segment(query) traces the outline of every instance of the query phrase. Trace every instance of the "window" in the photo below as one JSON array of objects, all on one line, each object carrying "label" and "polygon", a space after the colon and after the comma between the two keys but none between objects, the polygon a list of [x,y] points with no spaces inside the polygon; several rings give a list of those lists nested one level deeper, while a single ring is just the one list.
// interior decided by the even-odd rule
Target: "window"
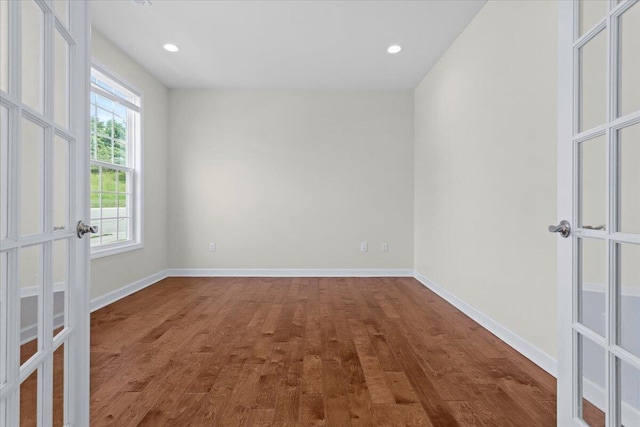
[{"label": "window", "polygon": [[91,73],[91,99],[90,103],[91,133],[91,224],[98,227],[98,232],[91,236],[92,257],[98,257],[135,249],[142,247],[141,182],[141,95],[108,75],[94,66]]}]

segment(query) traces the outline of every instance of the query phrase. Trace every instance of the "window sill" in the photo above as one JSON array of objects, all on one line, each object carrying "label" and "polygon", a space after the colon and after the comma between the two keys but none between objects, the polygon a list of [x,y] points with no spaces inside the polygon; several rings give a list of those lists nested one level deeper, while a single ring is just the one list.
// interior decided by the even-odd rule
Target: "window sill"
[{"label": "window sill", "polygon": [[105,247],[97,247],[91,249],[91,260],[96,259],[127,252],[141,249],[145,246],[140,242],[128,242],[124,243],[118,244],[103,246]]}]

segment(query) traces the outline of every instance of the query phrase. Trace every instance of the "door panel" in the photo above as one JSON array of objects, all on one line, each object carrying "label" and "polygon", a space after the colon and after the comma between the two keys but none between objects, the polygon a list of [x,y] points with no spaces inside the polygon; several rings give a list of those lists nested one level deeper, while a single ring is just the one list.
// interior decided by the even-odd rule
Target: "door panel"
[{"label": "door panel", "polygon": [[639,2],[635,0],[617,1],[596,0],[592,1],[559,2],[558,211],[560,219],[567,219],[574,225],[570,237],[558,241],[558,317],[559,327],[558,382],[558,426],[622,426],[640,425],[640,287],[640,153],[640,101],[639,93],[640,47]]},{"label": "door panel", "polygon": [[21,1],[0,0],[0,138],[0,425],[9,427],[28,426],[89,426],[89,238],[78,240],[74,225],[80,220],[88,220],[89,114],[88,3],[83,1],[25,0]]}]

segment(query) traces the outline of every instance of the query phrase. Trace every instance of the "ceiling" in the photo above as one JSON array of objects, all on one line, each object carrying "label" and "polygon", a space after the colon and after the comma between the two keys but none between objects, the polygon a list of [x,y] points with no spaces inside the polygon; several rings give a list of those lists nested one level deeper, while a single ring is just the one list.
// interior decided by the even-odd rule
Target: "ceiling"
[{"label": "ceiling", "polygon": [[[92,23],[95,28],[171,88],[326,89],[362,89],[385,90],[413,89],[482,7],[486,0],[370,1],[240,1],[152,0],[152,5],[138,5],[129,0],[94,0],[92,10]],[[399,54],[391,55],[385,51],[390,44],[399,44],[404,48]],[[166,52],[162,47],[166,42],[176,44],[181,50],[177,53]]]}]

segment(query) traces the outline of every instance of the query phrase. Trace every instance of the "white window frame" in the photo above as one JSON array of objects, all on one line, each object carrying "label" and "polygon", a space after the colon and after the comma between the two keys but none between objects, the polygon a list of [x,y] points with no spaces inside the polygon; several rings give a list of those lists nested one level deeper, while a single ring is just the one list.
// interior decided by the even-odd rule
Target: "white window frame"
[{"label": "white window frame", "polygon": [[[143,92],[114,73],[98,62],[92,61],[91,65],[92,73],[94,69],[139,98],[139,106],[134,104],[129,105],[105,91],[95,90],[95,92],[120,103],[131,109],[138,109],[139,117],[137,125],[134,130],[135,134],[134,138],[132,166],[133,170],[131,186],[132,190],[131,200],[132,212],[132,222],[131,239],[125,242],[119,242],[91,247],[91,259],[95,259],[141,249],[144,247],[144,213],[143,190],[144,122],[144,99]],[[94,88],[93,83],[90,90],[93,94]],[[91,166],[95,161],[91,160]]]}]

